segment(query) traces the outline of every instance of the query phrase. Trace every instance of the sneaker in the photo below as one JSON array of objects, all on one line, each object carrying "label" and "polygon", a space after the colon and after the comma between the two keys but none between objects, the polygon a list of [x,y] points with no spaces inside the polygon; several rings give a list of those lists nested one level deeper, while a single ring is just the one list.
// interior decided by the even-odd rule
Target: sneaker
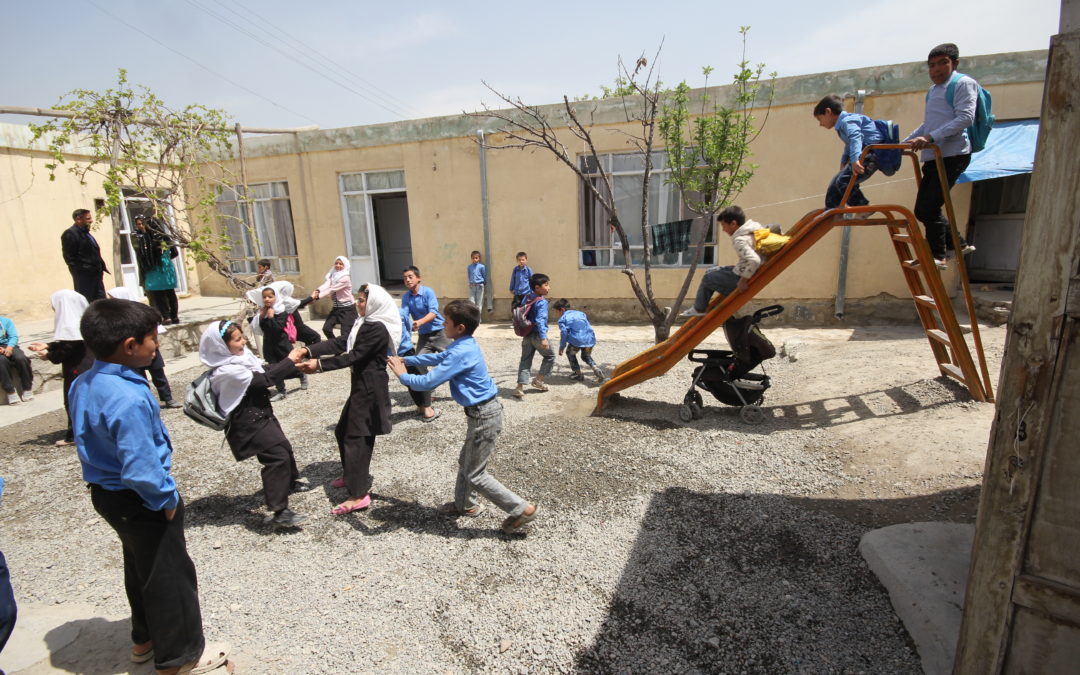
[{"label": "sneaker", "polygon": [[24,402],[28,402],[34,399],[34,393],[30,390],[25,390],[21,395],[21,400]]},{"label": "sneaker", "polygon": [[934,262],[936,266],[939,270],[945,270],[948,268],[947,259],[936,259],[935,257]]},{"label": "sneaker", "polygon": [[965,244],[961,249],[961,255],[968,255],[976,251],[976,247],[971,244]]},{"label": "sneaker", "polygon": [[309,518],[305,515],[297,513],[287,508],[276,513],[273,517],[271,521],[275,528],[286,528],[297,527]]},{"label": "sneaker", "polygon": [[705,316],[707,312],[702,312],[697,310],[693,306],[679,313],[681,317],[692,317]]},{"label": "sneaker", "polygon": [[593,371],[598,381],[599,382],[603,382],[607,380],[606,375],[602,369],[598,366],[593,366]]},{"label": "sneaker", "polygon": [[12,392],[7,394],[7,400],[9,405],[14,405],[19,403],[20,399],[17,393]]},{"label": "sneaker", "polygon": [[276,402],[284,400],[286,396],[284,392],[278,392],[269,398],[270,402]]},{"label": "sneaker", "polygon": [[584,375],[579,371],[575,371],[570,374],[569,379],[576,381],[584,381]]},{"label": "sneaker", "polygon": [[515,398],[520,400],[524,398],[525,394],[521,384],[511,393]]},{"label": "sneaker", "polygon": [[182,408],[183,404],[173,399],[170,399],[162,404],[161,408],[174,409]]},{"label": "sneaker", "polygon": [[309,387],[309,380],[307,374],[301,374],[300,383],[300,389],[306,391]]},{"label": "sneaker", "polygon": [[303,476],[292,481],[290,488],[290,492],[305,492],[311,489],[311,485],[308,479]]},{"label": "sneaker", "polygon": [[549,387],[538,377],[534,377],[531,382],[531,386],[541,392],[545,392],[549,391]]}]

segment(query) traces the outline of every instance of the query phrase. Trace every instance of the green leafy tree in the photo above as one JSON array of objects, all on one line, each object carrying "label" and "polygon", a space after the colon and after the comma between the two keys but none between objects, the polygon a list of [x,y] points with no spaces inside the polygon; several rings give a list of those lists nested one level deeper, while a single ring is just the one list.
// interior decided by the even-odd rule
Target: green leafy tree
[{"label": "green leafy tree", "polygon": [[[32,144],[43,139],[53,159],[47,166],[52,181],[62,164],[83,183],[90,173],[102,177],[107,212],[117,214],[126,188],[151,204],[156,221],[163,224],[174,244],[189,251],[193,259],[225,277],[238,290],[252,285],[232,273],[226,260],[232,244],[224,228],[217,229],[215,200],[218,190],[232,186],[231,174],[221,160],[230,158],[233,138],[225,112],[193,104],[174,111],[145,86],[130,84],[125,70],[120,69],[117,86],[100,92],[80,88],[68,93],[54,109],[66,111],[72,115],[29,126],[33,133]],[[64,153],[75,144],[90,147],[89,159],[68,164]],[[95,217],[100,221],[106,212],[98,212]]]}]

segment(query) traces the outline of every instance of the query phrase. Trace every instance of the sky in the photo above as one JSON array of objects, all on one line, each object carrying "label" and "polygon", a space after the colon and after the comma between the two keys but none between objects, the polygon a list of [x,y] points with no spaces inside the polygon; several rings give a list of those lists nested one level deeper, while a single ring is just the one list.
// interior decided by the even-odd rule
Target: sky
[{"label": "sky", "polygon": [[[644,54],[667,85],[685,80],[693,87],[705,85],[702,66],[714,66],[709,84],[728,84],[742,55],[739,26],[750,26],[746,59],[781,77],[923,60],[932,46],[955,41],[963,56],[1047,48],[1058,27],[1061,0],[982,0],[978,1],[894,0],[822,3],[786,0],[728,2],[669,0],[661,3],[567,2],[552,0],[544,3],[396,2],[245,0],[55,0],[47,2],[4,2],[0,38],[0,106],[51,107],[73,88],[100,90],[115,85],[118,68],[127,69],[130,82],[147,86],[174,109],[193,103],[224,110],[233,120],[250,127],[343,127],[459,113],[501,105],[484,84],[531,104],[555,103],[564,95],[596,94],[617,76],[619,59],[631,64]],[[0,114],[0,122],[24,124],[35,118]]]}]

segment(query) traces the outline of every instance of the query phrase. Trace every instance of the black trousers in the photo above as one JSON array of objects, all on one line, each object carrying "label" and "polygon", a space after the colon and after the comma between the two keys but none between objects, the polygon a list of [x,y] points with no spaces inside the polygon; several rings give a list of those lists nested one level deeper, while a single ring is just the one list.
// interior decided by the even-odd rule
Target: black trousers
[{"label": "black trousers", "polygon": [[12,356],[0,356],[0,382],[5,392],[15,393],[15,384],[13,373],[18,377],[23,391],[30,391],[32,387],[32,364],[18,346],[14,346]]},{"label": "black trousers", "polygon": [[276,513],[288,507],[289,502],[288,498],[292,484],[300,475],[291,445],[286,442],[267,449],[261,450],[255,455],[262,466],[261,475],[264,491],[265,503],[269,510]]},{"label": "black trousers", "polygon": [[[438,353],[446,350],[451,342],[441,330],[419,335],[416,345],[416,355]],[[410,389],[410,395],[417,406],[422,407],[431,407],[432,391],[414,391]],[[427,367],[407,366],[407,372],[414,374],[425,374],[429,371]]]},{"label": "black trousers", "polygon": [[[914,211],[915,216],[924,224],[928,244],[934,259],[945,259],[947,250],[951,247],[951,238],[948,234],[949,223],[942,211],[945,199],[937,167],[936,161],[928,161],[922,163],[922,179],[919,186]],[[970,163],[970,153],[943,158],[947,183],[950,190]]]},{"label": "black trousers", "polygon": [[344,407],[340,418],[335,430],[335,437],[338,444],[340,457],[343,469],[343,475],[350,498],[359,498],[368,494],[371,487],[370,464],[376,436],[363,436],[349,430],[349,404]]},{"label": "black trousers", "polygon": [[172,400],[172,396],[171,387],[164,370],[165,366],[163,359],[159,351],[156,352],[153,360],[147,368],[139,369],[139,372],[145,377],[148,370],[151,379],[161,401],[165,403]]},{"label": "black trousers", "polygon": [[163,511],[149,511],[138,494],[130,490],[112,491],[90,484],[91,498],[94,508],[116,532],[122,544],[125,588],[132,614],[131,640],[134,645],[153,640],[155,669],[165,669],[181,666],[200,657],[205,646],[199,602],[195,567],[187,553],[184,532],[184,505],[182,499],[178,504],[173,520],[167,521]]},{"label": "black trousers", "polygon": [[152,306],[156,308],[165,320],[178,321],[178,300],[175,289],[153,291],[146,289],[146,294]]},{"label": "black trousers", "polygon": [[14,628],[17,617],[17,608],[10,580],[10,574],[4,556],[0,552],[0,652],[2,652]]},{"label": "black trousers", "polygon": [[106,297],[103,281],[102,273],[92,273],[74,272],[72,274],[74,290],[85,297],[89,303]]},{"label": "black trousers", "polygon": [[327,317],[323,325],[323,334],[330,340],[336,339],[332,329],[340,323],[341,329],[341,334],[347,337],[358,317],[357,309],[355,305],[348,305],[346,306],[335,306]]}]

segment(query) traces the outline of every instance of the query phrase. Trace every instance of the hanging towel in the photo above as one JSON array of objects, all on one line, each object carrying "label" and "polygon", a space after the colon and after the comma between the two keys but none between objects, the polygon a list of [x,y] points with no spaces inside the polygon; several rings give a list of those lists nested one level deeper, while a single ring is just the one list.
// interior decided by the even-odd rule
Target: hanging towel
[{"label": "hanging towel", "polygon": [[690,243],[692,219],[682,220],[659,224],[652,226],[653,242],[653,255],[661,255],[667,253],[677,253],[688,250]]}]

